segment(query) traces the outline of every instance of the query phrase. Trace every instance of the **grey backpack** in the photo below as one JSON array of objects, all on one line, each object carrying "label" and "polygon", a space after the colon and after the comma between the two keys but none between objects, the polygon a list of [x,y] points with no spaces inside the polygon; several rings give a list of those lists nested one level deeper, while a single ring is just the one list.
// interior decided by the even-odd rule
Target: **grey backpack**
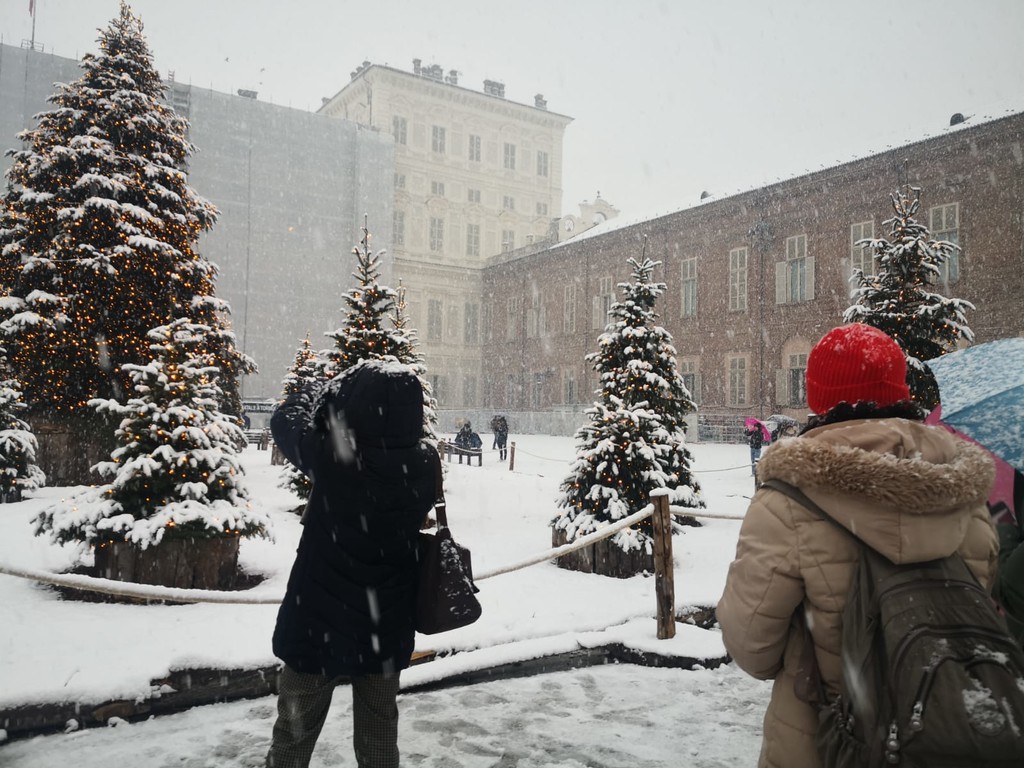
[{"label": "grey backpack", "polygon": [[[1011,637],[990,595],[980,586],[959,554],[926,563],[897,565],[863,544],[842,617],[841,644],[842,674],[839,697],[829,703],[820,688],[818,746],[826,768],[861,768],[891,766],[930,768],[987,768],[1024,766],[1024,652]],[[852,535],[797,488],[775,479],[762,484],[786,495],[820,517]]]}]

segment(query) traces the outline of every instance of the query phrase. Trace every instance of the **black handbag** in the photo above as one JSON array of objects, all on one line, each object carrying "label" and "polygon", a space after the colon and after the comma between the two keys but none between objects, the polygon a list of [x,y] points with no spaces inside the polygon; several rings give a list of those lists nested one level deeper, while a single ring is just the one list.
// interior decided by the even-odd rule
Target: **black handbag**
[{"label": "black handbag", "polygon": [[481,617],[482,607],[474,594],[479,591],[473,581],[470,551],[455,541],[447,524],[446,507],[443,490],[443,475],[439,456],[435,455],[436,462],[438,497],[434,507],[437,522],[436,533],[419,532],[420,581],[417,597],[416,630],[423,634],[436,634],[469,625]]}]

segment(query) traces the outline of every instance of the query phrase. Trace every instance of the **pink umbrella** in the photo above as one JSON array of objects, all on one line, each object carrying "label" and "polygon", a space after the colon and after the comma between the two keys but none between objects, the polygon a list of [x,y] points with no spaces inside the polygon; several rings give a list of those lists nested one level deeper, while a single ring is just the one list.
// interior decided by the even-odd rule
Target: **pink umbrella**
[{"label": "pink umbrella", "polygon": [[770,440],[771,433],[767,426],[759,420],[753,417],[747,417],[744,423],[745,427],[748,431],[752,429],[753,425],[757,425],[761,428],[763,437],[766,440]]}]

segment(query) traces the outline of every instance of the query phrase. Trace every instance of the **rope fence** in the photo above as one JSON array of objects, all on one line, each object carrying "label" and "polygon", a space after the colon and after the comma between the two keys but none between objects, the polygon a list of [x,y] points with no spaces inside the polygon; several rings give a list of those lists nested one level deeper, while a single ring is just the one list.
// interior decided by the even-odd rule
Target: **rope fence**
[{"label": "rope fence", "polygon": [[[202,603],[236,605],[276,605],[281,603],[282,597],[278,595],[250,595],[211,590],[198,590],[138,584],[84,575],[62,574],[16,567],[0,563],[0,574],[21,578],[55,586],[116,596],[176,603]],[[553,560],[589,546],[647,518],[654,512],[654,504],[649,504],[637,512],[567,544],[541,552],[514,563],[477,573],[473,580],[480,581]],[[669,507],[672,515],[727,520],[743,520],[743,515],[704,512],[683,507]]]}]

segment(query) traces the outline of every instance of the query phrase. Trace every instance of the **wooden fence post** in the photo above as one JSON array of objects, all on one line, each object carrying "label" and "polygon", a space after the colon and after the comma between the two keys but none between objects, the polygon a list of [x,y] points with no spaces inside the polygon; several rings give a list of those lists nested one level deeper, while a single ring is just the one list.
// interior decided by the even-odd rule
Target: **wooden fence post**
[{"label": "wooden fence post", "polygon": [[675,637],[674,592],[674,576],[672,544],[672,525],[668,495],[666,490],[650,496],[655,508],[652,516],[657,612],[657,639],[669,639]]},{"label": "wooden fence post", "polygon": [[510,445],[509,456],[509,471],[513,471],[514,467],[515,455],[515,450],[516,444],[513,440]]}]

